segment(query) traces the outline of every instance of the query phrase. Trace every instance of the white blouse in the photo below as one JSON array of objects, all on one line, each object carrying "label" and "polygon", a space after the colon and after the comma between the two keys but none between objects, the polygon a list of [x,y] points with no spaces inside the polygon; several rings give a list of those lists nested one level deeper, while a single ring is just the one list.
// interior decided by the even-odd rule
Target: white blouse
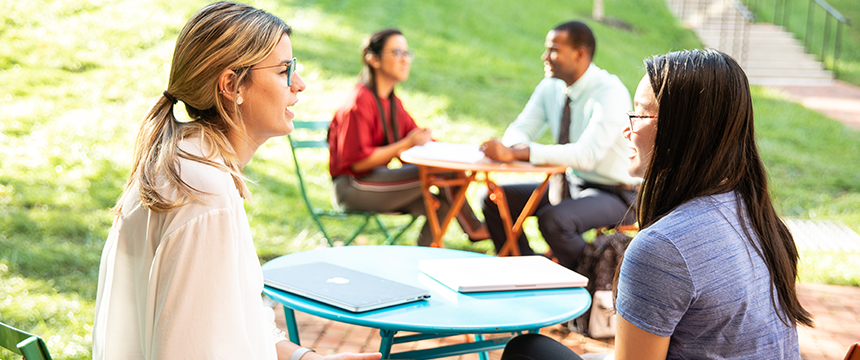
[{"label": "white blouse", "polygon": [[[141,205],[135,184],[123,201],[122,213],[116,218],[104,248],[101,260],[93,332],[93,359],[276,359],[273,310],[263,305],[261,295],[263,284],[261,268],[252,239],[242,199],[229,173],[194,161],[179,159],[182,179],[192,187],[209,195],[202,195],[200,200],[164,213],[153,212]],[[180,148],[197,155],[203,155],[198,141],[187,140],[180,143]]]}]

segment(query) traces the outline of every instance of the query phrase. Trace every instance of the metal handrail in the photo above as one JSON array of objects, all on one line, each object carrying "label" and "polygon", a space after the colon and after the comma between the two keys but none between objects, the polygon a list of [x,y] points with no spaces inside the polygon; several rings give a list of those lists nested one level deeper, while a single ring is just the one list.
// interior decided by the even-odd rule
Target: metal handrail
[{"label": "metal handrail", "polygon": [[732,0],[732,4],[745,19],[750,22],[755,22],[756,16],[742,4],[740,0]]},{"label": "metal handrail", "polygon": [[[824,0],[809,0],[806,23],[806,29],[804,35],[804,47],[807,51],[811,51],[810,39],[812,36],[814,19],[813,14],[814,8],[813,3],[816,4],[825,11],[824,27],[822,38],[821,61],[828,68],[827,57],[829,39],[833,39],[832,66],[828,67],[838,76],[837,64],[841,51],[841,34],[843,25],[851,25],[851,21],[839,12]],[[784,26],[787,30],[791,31],[789,24],[789,14],[791,5],[790,0],[774,0],[773,24]],[[829,37],[831,25],[831,18],[836,19],[837,22],[835,34],[835,39]],[[751,3],[752,13],[755,13],[758,0],[746,0]],[[782,21],[780,22],[779,15],[781,9],[782,13]],[[780,2],[782,6],[780,10]]]},{"label": "metal handrail", "polygon": [[850,20],[846,18],[839,12],[826,2],[822,0],[811,0],[815,2],[831,15],[839,21],[850,25]]},{"label": "metal handrail", "polygon": [[[685,26],[713,32],[717,39],[717,43],[707,45],[717,48],[735,58],[742,66],[746,65],[749,49],[751,24],[754,20],[754,15],[738,0],[704,0],[700,1],[678,0],[668,0],[670,8],[674,11],[677,17],[683,21]],[[728,9],[735,10],[743,17],[743,21],[737,21]]]}]

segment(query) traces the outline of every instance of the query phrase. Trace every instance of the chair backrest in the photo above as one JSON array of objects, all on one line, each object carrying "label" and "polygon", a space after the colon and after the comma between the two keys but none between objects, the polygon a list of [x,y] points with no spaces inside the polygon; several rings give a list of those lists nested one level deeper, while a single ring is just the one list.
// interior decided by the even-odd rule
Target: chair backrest
[{"label": "chair backrest", "polygon": [[[309,209],[313,212],[313,207],[307,194],[307,190],[296,151],[298,149],[307,148],[328,149],[328,143],[326,138],[320,138],[308,140],[301,139],[301,140],[295,138],[294,133],[287,136],[291,146],[291,152],[293,157],[296,174],[298,178],[302,197]],[[294,129],[304,129],[317,132],[328,129],[330,121],[299,121],[293,120]]]},{"label": "chair backrest", "polygon": [[[293,139],[292,134],[289,135],[291,146],[294,148],[328,148],[328,144],[327,139],[315,140],[299,140]],[[319,130],[328,129],[330,122],[329,120],[319,121],[298,121],[294,120],[293,123],[295,129]]]},{"label": "chair backrest", "polygon": [[15,353],[23,356],[28,360],[52,360],[46,345],[43,339],[37,336],[28,333],[5,324],[0,323],[0,347],[4,348]]},{"label": "chair backrest", "polygon": [[399,238],[416,220],[415,216],[404,214],[410,216],[410,220],[406,225],[390,227],[384,224],[374,212],[354,211],[341,209],[331,196],[331,209],[320,209],[313,206],[308,195],[308,190],[296,150],[301,149],[325,149],[328,156],[327,130],[331,121],[293,121],[294,128],[304,130],[288,135],[292,155],[302,197],[312,218],[328,242],[330,246],[335,246],[334,238],[330,235],[322,221],[322,217],[333,219],[345,219],[351,216],[358,216],[363,217],[363,221],[352,231],[352,235],[343,241],[343,245],[348,245],[354,241],[358,235],[362,233],[371,220],[375,221],[381,231],[386,237],[385,244],[391,244]]}]

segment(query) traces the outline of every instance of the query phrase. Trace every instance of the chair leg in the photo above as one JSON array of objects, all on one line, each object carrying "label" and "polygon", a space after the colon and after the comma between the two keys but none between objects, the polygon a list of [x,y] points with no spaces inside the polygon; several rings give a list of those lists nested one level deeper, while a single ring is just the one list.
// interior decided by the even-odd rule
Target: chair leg
[{"label": "chair leg", "polygon": [[390,234],[384,243],[387,245],[391,245],[402,235],[414,224],[417,219],[417,217],[413,216],[411,216],[409,223],[399,228],[399,231],[395,234],[392,237]]},{"label": "chair leg", "polygon": [[353,242],[364,230],[368,224],[370,220],[370,218],[374,215],[367,215],[369,216],[365,216],[364,221],[360,227],[351,235],[349,239],[344,242],[344,246],[347,246],[353,243]]},{"label": "chair leg", "polygon": [[313,219],[322,233],[330,247],[334,247],[333,239],[329,235],[325,229],[325,228],[320,218],[320,215],[315,212],[315,210],[311,209],[310,211],[312,219]]},{"label": "chair leg", "polygon": [[385,235],[386,239],[390,238],[392,236],[389,230],[382,221],[378,215],[373,215],[373,217],[376,221],[377,225]]}]

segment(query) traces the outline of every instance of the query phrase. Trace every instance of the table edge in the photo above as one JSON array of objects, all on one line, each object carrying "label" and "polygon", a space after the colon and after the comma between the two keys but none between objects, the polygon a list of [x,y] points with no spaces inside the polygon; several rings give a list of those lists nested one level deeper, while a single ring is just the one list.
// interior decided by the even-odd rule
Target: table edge
[{"label": "table edge", "polygon": [[400,155],[403,162],[414,164],[420,166],[424,166],[448,169],[468,171],[507,172],[534,173],[562,173],[566,171],[567,166],[559,165],[537,165],[526,162],[519,161],[508,163],[497,162],[487,163],[481,162],[473,163],[419,158],[407,155]]}]

